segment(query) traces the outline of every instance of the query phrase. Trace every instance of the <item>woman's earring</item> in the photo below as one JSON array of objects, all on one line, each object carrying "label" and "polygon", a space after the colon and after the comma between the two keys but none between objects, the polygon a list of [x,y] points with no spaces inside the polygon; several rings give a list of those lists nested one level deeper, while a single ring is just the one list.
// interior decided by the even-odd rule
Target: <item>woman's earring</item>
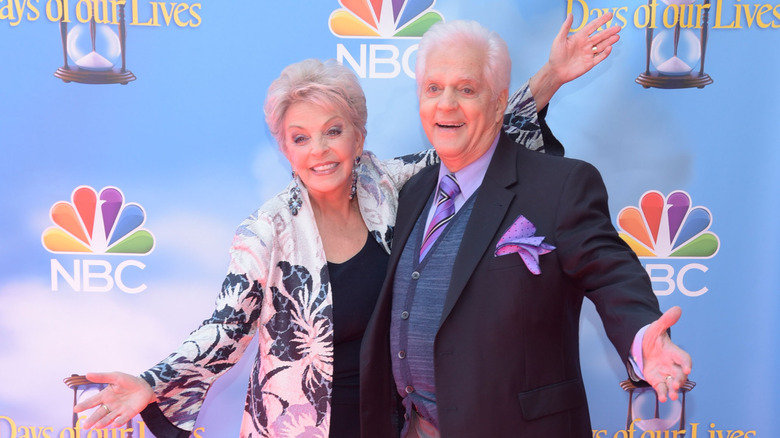
[{"label": "woman's earring", "polygon": [[360,163],[360,156],[355,158],[352,173],[352,181],[350,193],[349,198],[350,200],[354,199],[356,193],[356,189],[358,174],[358,166]]},{"label": "woman's earring", "polygon": [[294,185],[289,189],[288,194],[288,198],[287,202],[289,210],[293,216],[297,215],[299,210],[302,205],[302,200],[300,194],[300,189],[298,185],[297,175],[295,171],[292,172],[293,181]]}]

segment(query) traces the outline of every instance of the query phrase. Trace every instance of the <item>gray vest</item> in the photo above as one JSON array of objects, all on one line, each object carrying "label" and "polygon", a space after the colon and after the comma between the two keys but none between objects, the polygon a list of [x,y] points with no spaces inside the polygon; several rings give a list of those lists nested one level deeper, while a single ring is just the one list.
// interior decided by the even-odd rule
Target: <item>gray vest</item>
[{"label": "gray vest", "polygon": [[438,427],[434,377],[434,341],[439,325],[455,259],[476,197],[476,192],[459,210],[433,245],[424,259],[418,262],[427,214],[421,214],[402,252],[394,278],[390,339],[393,372],[398,391],[403,396],[407,414],[411,414],[412,402],[420,416]]}]

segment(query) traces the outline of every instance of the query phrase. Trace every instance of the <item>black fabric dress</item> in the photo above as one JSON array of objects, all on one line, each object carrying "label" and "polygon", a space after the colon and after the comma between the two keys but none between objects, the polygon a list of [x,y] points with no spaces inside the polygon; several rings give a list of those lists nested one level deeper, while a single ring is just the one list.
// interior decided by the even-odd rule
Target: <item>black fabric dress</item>
[{"label": "black fabric dress", "polygon": [[359,413],[359,385],[360,347],[364,332],[373,310],[386,274],[389,256],[369,233],[364,247],[351,259],[339,264],[328,262],[328,266],[333,298],[334,352],[333,382],[331,408],[330,438],[358,438],[360,434]]}]

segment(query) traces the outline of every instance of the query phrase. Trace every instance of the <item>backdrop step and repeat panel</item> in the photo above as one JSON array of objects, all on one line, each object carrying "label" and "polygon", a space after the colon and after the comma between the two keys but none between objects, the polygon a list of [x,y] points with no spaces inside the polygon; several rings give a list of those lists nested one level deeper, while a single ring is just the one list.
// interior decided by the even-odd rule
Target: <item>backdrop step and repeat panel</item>
[{"label": "backdrop step and repeat panel", "polygon": [[[209,314],[227,266],[227,252],[236,224],[288,183],[289,167],[263,122],[262,105],[266,89],[284,66],[305,58],[335,58],[354,69],[361,78],[369,104],[367,148],[386,158],[429,147],[418,120],[413,71],[418,38],[433,21],[474,18],[506,38],[513,58],[513,87],[519,86],[545,62],[552,41],[569,10],[574,14],[574,31],[599,14],[614,12],[611,25],[622,25],[621,39],[609,59],[584,77],[564,86],[551,102],[548,121],[570,156],[591,161],[604,174],[615,224],[641,257],[663,308],[681,305],[684,317],[673,329],[675,340],[694,356],[693,389],[686,394],[683,427],[691,438],[778,437],[778,330],[780,178],[779,89],[780,4],[725,0],[616,0],[352,1],[323,0],[171,2],[140,0],[0,0],[0,387],[0,438],[153,436],[137,416],[124,430],[87,432],[72,415],[74,393],[62,380],[73,373],[118,370],[139,374],[172,351]],[[581,322],[582,357],[595,437],[668,437],[672,432],[645,432],[653,398],[635,392],[629,412],[629,393],[619,385],[627,376],[592,307],[587,304]],[[252,350],[210,390],[193,435],[206,438],[238,436]],[[662,406],[656,427],[676,430],[684,407],[674,403]],[[403,12],[393,20],[392,6]]]}]

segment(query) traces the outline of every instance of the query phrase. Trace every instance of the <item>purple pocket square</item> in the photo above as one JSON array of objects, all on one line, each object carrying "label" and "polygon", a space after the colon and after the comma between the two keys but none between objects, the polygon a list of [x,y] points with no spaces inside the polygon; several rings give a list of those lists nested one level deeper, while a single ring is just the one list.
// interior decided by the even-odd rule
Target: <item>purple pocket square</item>
[{"label": "purple pocket square", "polygon": [[539,256],[550,252],[556,248],[554,246],[543,242],[545,236],[534,236],[536,229],[534,225],[526,218],[521,214],[499,240],[495,252],[496,257],[514,253],[518,253],[531,273],[538,276],[541,273],[539,265]]}]

